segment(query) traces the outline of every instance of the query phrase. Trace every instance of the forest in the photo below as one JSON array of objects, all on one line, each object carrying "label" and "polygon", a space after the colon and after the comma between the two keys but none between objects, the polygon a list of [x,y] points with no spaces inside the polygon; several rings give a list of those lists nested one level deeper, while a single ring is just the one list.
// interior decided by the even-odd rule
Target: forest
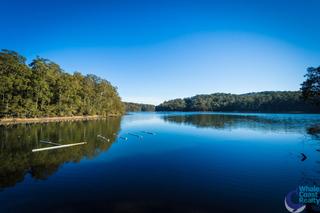
[{"label": "forest", "polygon": [[197,95],[192,97],[181,99],[182,98],[166,101],[157,106],[146,104],[141,104],[126,102],[122,102],[116,87],[106,80],[91,74],[83,75],[79,72],[70,73],[65,71],[57,64],[47,59],[38,57],[32,60],[28,65],[25,57],[14,51],[6,50],[1,50],[0,55],[0,118],[23,118],[96,115],[102,116],[115,115],[122,115],[125,111],[129,112],[144,111],[210,111],[233,112],[264,112],[295,113],[320,113],[320,95],[320,67],[315,68],[311,67],[307,69],[306,79],[302,84],[301,91],[271,91],[241,94],[241,95],[222,93],[215,93],[207,95]]},{"label": "forest", "polygon": [[32,60],[30,64],[26,63],[27,59],[15,51],[5,50],[1,50],[0,55],[0,118],[9,117],[29,118],[40,117],[86,115],[98,115],[102,116],[115,115],[120,115],[124,113],[124,107],[118,94],[117,88],[113,86],[106,80],[90,74],[85,76],[78,72],[71,74],[65,71],[57,64],[49,60],[38,57]]},{"label": "forest", "polygon": [[155,111],[155,105],[148,104],[144,104],[128,102],[124,102],[125,107],[125,111],[128,112],[142,112]]},{"label": "forest", "polygon": [[216,93],[208,95],[197,95],[189,98],[169,100],[157,106],[155,111],[206,111],[229,112],[263,112],[296,113],[319,113],[320,111],[319,107],[303,99],[302,92],[298,91],[268,91],[264,92],[260,92],[243,94],[240,95],[221,93]]}]

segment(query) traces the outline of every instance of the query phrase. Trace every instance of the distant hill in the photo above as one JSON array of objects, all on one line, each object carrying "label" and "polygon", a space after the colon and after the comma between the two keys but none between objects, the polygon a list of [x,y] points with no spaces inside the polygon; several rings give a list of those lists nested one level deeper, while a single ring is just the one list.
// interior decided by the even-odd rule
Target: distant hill
[{"label": "distant hill", "polygon": [[301,91],[264,91],[266,92],[261,92],[241,94],[240,95],[223,93],[217,93],[206,95],[197,95],[192,97],[181,99],[182,98],[166,101],[156,107],[156,111],[210,111],[233,112],[266,112],[273,113],[271,112],[288,113],[320,113],[320,108],[304,101],[301,97]]},{"label": "distant hill", "polygon": [[125,106],[125,111],[128,112],[141,112],[139,111],[143,112],[150,111],[155,111],[155,105],[148,104],[144,104],[128,102],[123,102]]}]

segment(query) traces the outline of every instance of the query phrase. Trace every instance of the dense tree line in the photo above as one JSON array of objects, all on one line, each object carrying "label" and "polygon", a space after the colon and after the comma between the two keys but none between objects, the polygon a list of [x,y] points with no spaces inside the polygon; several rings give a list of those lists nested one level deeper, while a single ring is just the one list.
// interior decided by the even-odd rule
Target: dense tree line
[{"label": "dense tree line", "polygon": [[282,113],[289,112],[295,113],[304,112],[320,112],[319,107],[315,106],[310,103],[304,101],[302,97],[302,93],[299,91],[272,91],[270,92],[262,92],[242,94],[240,95],[221,93],[216,93],[208,95],[197,95],[193,97],[181,99],[176,99],[164,102],[156,107],[156,111],[210,111],[233,112],[278,112]]},{"label": "dense tree line", "polygon": [[91,115],[100,115],[105,116],[111,114],[123,114],[124,107],[115,87],[111,85],[108,81],[100,78],[94,75],[88,75],[84,76],[78,72],[70,74],[62,70],[59,65],[49,60],[37,57],[28,66],[26,63],[26,58],[16,52],[3,49],[0,53],[0,117],[31,117],[54,116]]},{"label": "dense tree line", "polygon": [[150,104],[143,104],[127,102],[124,102],[125,108],[126,111],[129,112],[140,112],[155,111],[155,106]]}]

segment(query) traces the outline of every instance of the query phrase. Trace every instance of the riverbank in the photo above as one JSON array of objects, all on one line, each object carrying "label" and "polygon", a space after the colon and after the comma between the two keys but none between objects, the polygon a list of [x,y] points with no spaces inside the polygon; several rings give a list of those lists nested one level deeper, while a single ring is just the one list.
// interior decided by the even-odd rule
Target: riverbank
[{"label": "riverbank", "polygon": [[0,125],[10,125],[15,124],[34,123],[42,123],[57,122],[76,121],[81,121],[92,120],[103,119],[109,117],[116,117],[121,115],[115,114],[111,114],[113,115],[103,116],[96,115],[90,116],[76,116],[56,117],[48,117],[28,118],[4,118],[0,119]]}]

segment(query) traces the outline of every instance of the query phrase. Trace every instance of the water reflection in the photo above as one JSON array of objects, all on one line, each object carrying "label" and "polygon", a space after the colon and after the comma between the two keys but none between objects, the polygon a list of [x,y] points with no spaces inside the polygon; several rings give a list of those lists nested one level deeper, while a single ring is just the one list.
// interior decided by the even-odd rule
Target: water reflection
[{"label": "water reflection", "polygon": [[[243,212],[243,208],[249,212],[286,212],[283,202],[285,194],[300,185],[319,185],[320,145],[318,140],[306,135],[306,127],[319,122],[320,115],[241,114],[185,113],[135,113],[123,117],[119,136],[128,137],[128,141],[120,140],[118,144],[107,143],[96,137],[101,135],[114,141],[120,126],[120,120],[114,120],[34,125],[23,125],[0,128],[0,188],[11,186],[20,181],[24,182],[0,193],[0,212],[210,212]],[[39,143],[40,139],[48,140],[59,143],[71,143],[87,141],[86,145],[42,152],[32,154],[31,149],[47,146]],[[140,134],[144,136],[142,140],[128,133]],[[49,180],[38,182],[29,179],[44,179],[50,176]],[[80,162],[81,163],[61,166],[67,162]],[[145,134],[141,131],[155,132],[156,135]],[[308,158],[301,162],[301,152]],[[201,128],[190,128],[187,124]],[[229,127],[232,131],[223,131]],[[93,157],[93,160],[82,160]],[[112,144],[112,149],[106,151]],[[235,127],[241,129],[234,131]],[[208,128],[204,132],[202,128]]]},{"label": "water reflection", "polygon": [[[13,186],[18,182],[23,181],[26,174],[30,174],[35,179],[45,179],[56,172],[64,163],[71,162],[78,162],[82,159],[87,158],[92,158],[107,150],[116,139],[116,134],[120,129],[120,118],[111,118],[104,120],[91,121],[83,122],[70,122],[39,124],[31,124],[7,126],[0,126],[0,189],[7,187]],[[85,145],[72,147],[62,149],[32,153],[31,150],[35,148],[45,147],[49,145],[38,142],[41,140],[49,140],[56,143],[63,144],[74,143],[82,141],[89,142]],[[97,138],[98,133],[111,140],[108,142],[104,141]]]},{"label": "water reflection", "polygon": [[253,114],[195,114],[182,114],[164,115],[162,118],[167,122],[179,124],[191,125],[200,128],[229,129],[243,128],[257,130],[263,133],[270,131],[274,133],[281,132],[289,133],[290,132],[309,135],[303,140],[301,140],[303,149],[290,152],[291,159],[297,162],[301,165],[300,169],[301,175],[300,183],[307,185],[320,185],[320,180],[319,176],[320,172],[319,167],[320,162],[318,154],[320,151],[319,141],[320,137],[319,132],[313,129],[320,129],[319,125],[320,123],[319,115],[295,115],[285,114],[281,115],[277,114],[261,114],[257,115]]},{"label": "water reflection", "polygon": [[252,114],[241,114],[243,115],[235,114],[196,114],[176,115],[172,115],[164,115],[163,119],[168,122],[178,123],[182,124],[191,125],[198,127],[202,127],[220,129],[244,128],[267,131],[278,132],[280,131],[289,132],[309,133],[308,129],[309,127],[320,123],[320,116],[302,115],[266,115],[262,114],[258,115]]}]

